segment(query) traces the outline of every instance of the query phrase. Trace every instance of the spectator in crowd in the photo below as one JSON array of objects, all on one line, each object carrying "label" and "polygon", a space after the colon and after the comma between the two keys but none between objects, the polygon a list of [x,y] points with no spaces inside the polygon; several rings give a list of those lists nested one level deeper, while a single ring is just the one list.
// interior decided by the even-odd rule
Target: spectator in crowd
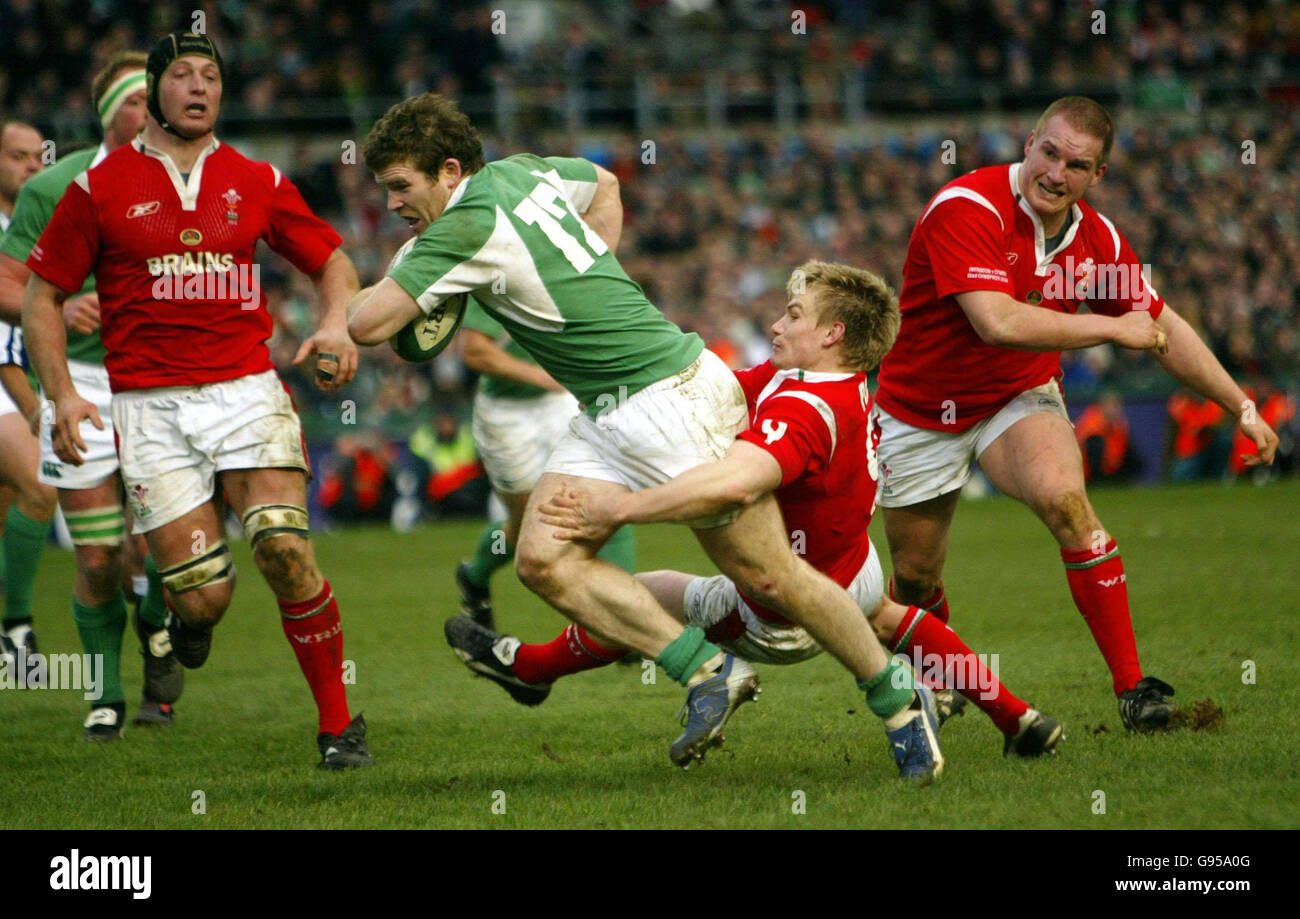
[{"label": "spectator in crowd", "polygon": [[485,512],[490,488],[484,469],[478,459],[470,425],[445,410],[437,415],[432,425],[427,423],[414,430],[409,443],[410,452],[427,468],[426,501],[429,512],[435,517],[458,516],[480,516]]},{"label": "spectator in crowd", "polygon": [[390,472],[397,450],[377,435],[363,436],[346,435],[336,439],[332,455],[325,463],[326,471],[321,482],[318,501],[334,523],[353,523],[363,521],[389,521],[396,494],[394,479]]},{"label": "spectator in crowd", "polygon": [[1178,390],[1167,402],[1168,413],[1173,423],[1172,434],[1172,453],[1169,471],[1170,480],[1176,482],[1218,478],[1224,474],[1233,436],[1223,409],[1215,403],[1187,390]]},{"label": "spectator in crowd", "polygon": [[1096,402],[1088,406],[1075,422],[1075,430],[1083,458],[1085,479],[1089,484],[1120,483],[1131,481],[1141,472],[1141,460],[1130,444],[1129,425],[1120,396],[1112,391],[1104,391]]}]

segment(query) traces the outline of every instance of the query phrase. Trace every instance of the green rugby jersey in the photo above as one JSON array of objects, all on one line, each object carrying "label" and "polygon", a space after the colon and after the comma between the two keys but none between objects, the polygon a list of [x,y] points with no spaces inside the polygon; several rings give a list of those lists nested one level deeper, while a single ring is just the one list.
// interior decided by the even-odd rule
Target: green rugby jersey
[{"label": "green rugby jersey", "polygon": [[[0,242],[0,250],[24,264],[52,216],[66,188],[78,174],[90,168],[98,152],[96,147],[68,154],[53,165],[35,174],[24,183],[17,197],[10,227]],[[105,354],[99,331],[83,334],[68,330],[66,355],[70,359],[103,366]],[[94,279],[92,274],[86,278],[80,294],[95,292]]]},{"label": "green rugby jersey", "polygon": [[[508,354],[530,364],[537,364],[533,357],[513,339],[500,323],[491,317],[473,298],[469,298],[461,330],[468,329],[487,335]],[[537,386],[480,372],[478,382],[478,390],[484,394],[496,398],[519,399],[533,398],[545,395],[548,391]]]},{"label": "green rugby jersey", "polygon": [[586,160],[521,154],[491,163],[462,182],[454,191],[443,214],[421,235],[388,274],[428,313],[449,296],[468,291],[536,361],[592,411],[683,370],[697,358],[705,346],[697,335],[681,331],[649,302],[640,286],[630,279],[607,246],[580,217],[594,197],[597,188],[595,168]]}]

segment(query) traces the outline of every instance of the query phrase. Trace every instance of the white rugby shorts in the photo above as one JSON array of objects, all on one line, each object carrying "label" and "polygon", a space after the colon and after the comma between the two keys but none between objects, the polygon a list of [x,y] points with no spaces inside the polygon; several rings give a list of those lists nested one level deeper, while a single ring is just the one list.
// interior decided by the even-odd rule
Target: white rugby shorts
[{"label": "white rugby shorts", "polygon": [[[798,663],[820,654],[822,649],[802,627],[791,625],[779,625],[760,618],[746,604],[731,580],[723,575],[696,578],[687,585],[684,598],[686,624],[706,630],[737,612],[746,629],[737,639],[720,642],[720,646],[732,654],[752,662],[784,665]],[[875,611],[883,596],[884,580],[879,558],[874,545],[870,545],[868,556],[858,574],[846,589],[866,617]]]},{"label": "white rugby shorts", "polygon": [[875,403],[872,410],[881,431],[878,451],[880,482],[877,499],[879,506],[887,508],[908,507],[961,489],[971,477],[971,464],[1000,436],[1017,422],[1030,415],[1043,412],[1056,414],[1070,422],[1061,389],[1054,380],[1019,394],[995,414],[958,433],[949,433],[912,426],[892,416]]},{"label": "white rugby shorts", "polygon": [[134,523],[132,532],[145,533],[176,520],[213,496],[216,472],[234,469],[293,468],[308,472],[300,422],[289,395],[273,369],[261,373],[210,384],[127,391],[113,395],[112,416],[118,433],[121,472]]},{"label": "white rugby shorts", "polygon": [[[576,415],[545,465],[544,472],[615,482],[634,490],[656,486],[697,465],[723,458],[739,433],[748,426],[748,409],[740,383],[722,359],[706,349],[692,365],[601,410],[595,417],[585,412]],[[739,513],[731,513],[689,522],[693,528],[707,528],[729,524]]]},{"label": "white rugby shorts", "polygon": [[504,398],[490,396],[480,391],[474,398],[472,432],[483,465],[494,490],[503,494],[526,494],[533,490],[554,447],[565,436],[571,421],[579,412],[579,403],[569,392],[551,392],[528,398]]},{"label": "white rugby shorts", "polygon": [[96,406],[104,426],[102,431],[87,420],[81,424],[79,433],[87,448],[81,467],[65,463],[55,454],[52,443],[53,410],[48,404],[42,414],[39,437],[41,460],[38,478],[44,484],[63,489],[87,489],[100,485],[119,469],[111,407],[112,398],[107,371],[103,366],[88,362],[69,360],[68,365],[71,378],[79,395]]}]

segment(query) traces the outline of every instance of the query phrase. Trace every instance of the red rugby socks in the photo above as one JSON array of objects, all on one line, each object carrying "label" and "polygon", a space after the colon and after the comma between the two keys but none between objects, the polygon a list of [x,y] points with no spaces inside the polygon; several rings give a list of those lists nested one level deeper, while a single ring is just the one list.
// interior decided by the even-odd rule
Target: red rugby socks
[{"label": "red rugby socks", "polygon": [[609,648],[599,643],[585,630],[575,624],[570,624],[552,641],[541,644],[523,644],[517,649],[513,666],[515,676],[527,683],[551,683],[563,676],[607,665],[618,660],[625,653],[622,649]]},{"label": "red rugby socks", "polygon": [[281,613],[281,624],[306,678],[319,711],[319,732],[338,736],[351,722],[342,675],[343,640],[339,609],[329,584],[326,580],[320,592],[310,599],[297,602],[278,600]]},{"label": "red rugby socks", "polygon": [[1118,696],[1138,683],[1142,677],[1131,619],[1124,568],[1115,540],[1111,539],[1102,549],[1060,549],[1072,596],[1111,672],[1114,692]]},{"label": "red rugby socks", "polygon": [[933,614],[914,606],[909,606],[889,643],[889,650],[910,655],[918,680],[932,689],[954,688],[988,715],[1003,733],[1013,735],[1019,730],[1019,718],[1029,707],[1005,688],[979,655],[975,654],[946,623]]}]

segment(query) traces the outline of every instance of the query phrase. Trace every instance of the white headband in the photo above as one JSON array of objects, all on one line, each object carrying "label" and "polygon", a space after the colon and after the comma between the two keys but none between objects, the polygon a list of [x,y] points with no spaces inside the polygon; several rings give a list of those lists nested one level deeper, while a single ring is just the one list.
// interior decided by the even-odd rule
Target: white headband
[{"label": "white headband", "polygon": [[126,99],[135,92],[146,87],[146,72],[141,69],[131,69],[123,72],[108,88],[98,104],[98,110],[102,127],[106,130],[117,112]]}]

